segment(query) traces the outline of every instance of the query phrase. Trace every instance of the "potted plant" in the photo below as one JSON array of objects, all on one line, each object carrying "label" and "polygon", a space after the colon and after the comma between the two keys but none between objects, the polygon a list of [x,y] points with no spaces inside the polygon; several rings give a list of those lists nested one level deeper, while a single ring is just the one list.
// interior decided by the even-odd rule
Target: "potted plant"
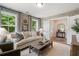
[{"label": "potted plant", "polygon": [[79,19],[77,19],[79,18],[75,19],[75,25],[72,26],[74,27],[70,27],[77,33],[76,36],[78,43],[79,41]]}]

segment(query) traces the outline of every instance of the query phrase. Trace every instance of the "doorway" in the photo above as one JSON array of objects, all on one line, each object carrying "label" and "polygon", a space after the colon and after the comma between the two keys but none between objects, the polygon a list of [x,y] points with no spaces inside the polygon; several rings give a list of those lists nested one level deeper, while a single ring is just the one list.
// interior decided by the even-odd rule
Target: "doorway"
[{"label": "doorway", "polygon": [[65,29],[65,25],[66,21],[62,19],[56,19],[54,20],[50,20],[50,23],[52,27],[51,28],[52,32],[51,33],[51,38],[53,41],[66,44],[66,40],[65,35],[66,37],[65,31],[66,33]]}]

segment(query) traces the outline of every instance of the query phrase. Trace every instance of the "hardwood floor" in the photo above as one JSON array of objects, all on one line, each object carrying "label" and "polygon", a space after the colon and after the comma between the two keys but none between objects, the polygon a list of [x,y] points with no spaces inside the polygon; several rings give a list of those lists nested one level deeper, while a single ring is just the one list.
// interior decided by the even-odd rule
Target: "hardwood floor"
[{"label": "hardwood floor", "polygon": [[47,48],[44,53],[47,55],[45,56],[70,56],[70,46],[68,45],[55,42],[54,41],[53,45],[54,43],[53,48]]},{"label": "hardwood floor", "polygon": [[66,40],[67,39],[63,38],[52,37],[52,40],[55,42],[66,44],[67,44],[66,41]]},{"label": "hardwood floor", "polygon": [[[57,43],[59,42],[54,42],[53,45],[53,47],[49,47],[44,50],[42,56],[70,56],[70,46],[65,44]],[[28,49],[25,49],[25,50],[21,52],[21,56],[36,56],[39,55],[34,52],[34,51],[31,53],[28,52]]]}]

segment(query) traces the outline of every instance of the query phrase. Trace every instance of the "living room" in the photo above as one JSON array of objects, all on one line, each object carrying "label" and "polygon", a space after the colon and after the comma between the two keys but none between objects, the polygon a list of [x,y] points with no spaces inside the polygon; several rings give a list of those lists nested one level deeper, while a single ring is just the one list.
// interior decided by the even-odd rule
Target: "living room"
[{"label": "living room", "polygon": [[[56,4],[52,3],[0,3],[0,51],[3,51],[0,54],[2,56],[8,55],[11,56],[70,56],[77,55],[75,56],[79,55],[78,49],[76,50],[74,52],[73,48],[75,48],[76,49],[77,47],[72,44],[74,37],[72,39],[72,35],[76,35],[76,31],[72,30],[72,28],[75,23],[76,20],[78,23],[79,17],[79,3],[54,3]],[[64,35],[64,37],[61,37],[53,38],[56,37],[56,35],[62,36],[64,34],[62,33],[66,33]],[[61,39],[66,39],[65,42],[66,43],[61,43]],[[77,43],[74,41],[76,44],[74,45],[77,45],[79,48],[79,43]],[[57,32],[61,34],[59,34],[55,33]],[[62,25],[63,24],[65,25]]]}]

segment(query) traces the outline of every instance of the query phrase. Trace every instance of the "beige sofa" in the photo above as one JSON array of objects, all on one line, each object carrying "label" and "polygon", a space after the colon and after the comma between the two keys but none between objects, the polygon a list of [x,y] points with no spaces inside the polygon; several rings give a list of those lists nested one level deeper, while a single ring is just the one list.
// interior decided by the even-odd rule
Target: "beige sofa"
[{"label": "beige sofa", "polygon": [[14,43],[14,49],[24,49],[28,47],[29,47],[30,44],[33,44],[34,41],[40,41],[44,38],[40,36],[38,36],[37,37],[36,32],[31,32],[27,31],[29,32],[21,32],[22,35],[23,33],[24,38],[25,39],[23,39],[18,42]]}]

